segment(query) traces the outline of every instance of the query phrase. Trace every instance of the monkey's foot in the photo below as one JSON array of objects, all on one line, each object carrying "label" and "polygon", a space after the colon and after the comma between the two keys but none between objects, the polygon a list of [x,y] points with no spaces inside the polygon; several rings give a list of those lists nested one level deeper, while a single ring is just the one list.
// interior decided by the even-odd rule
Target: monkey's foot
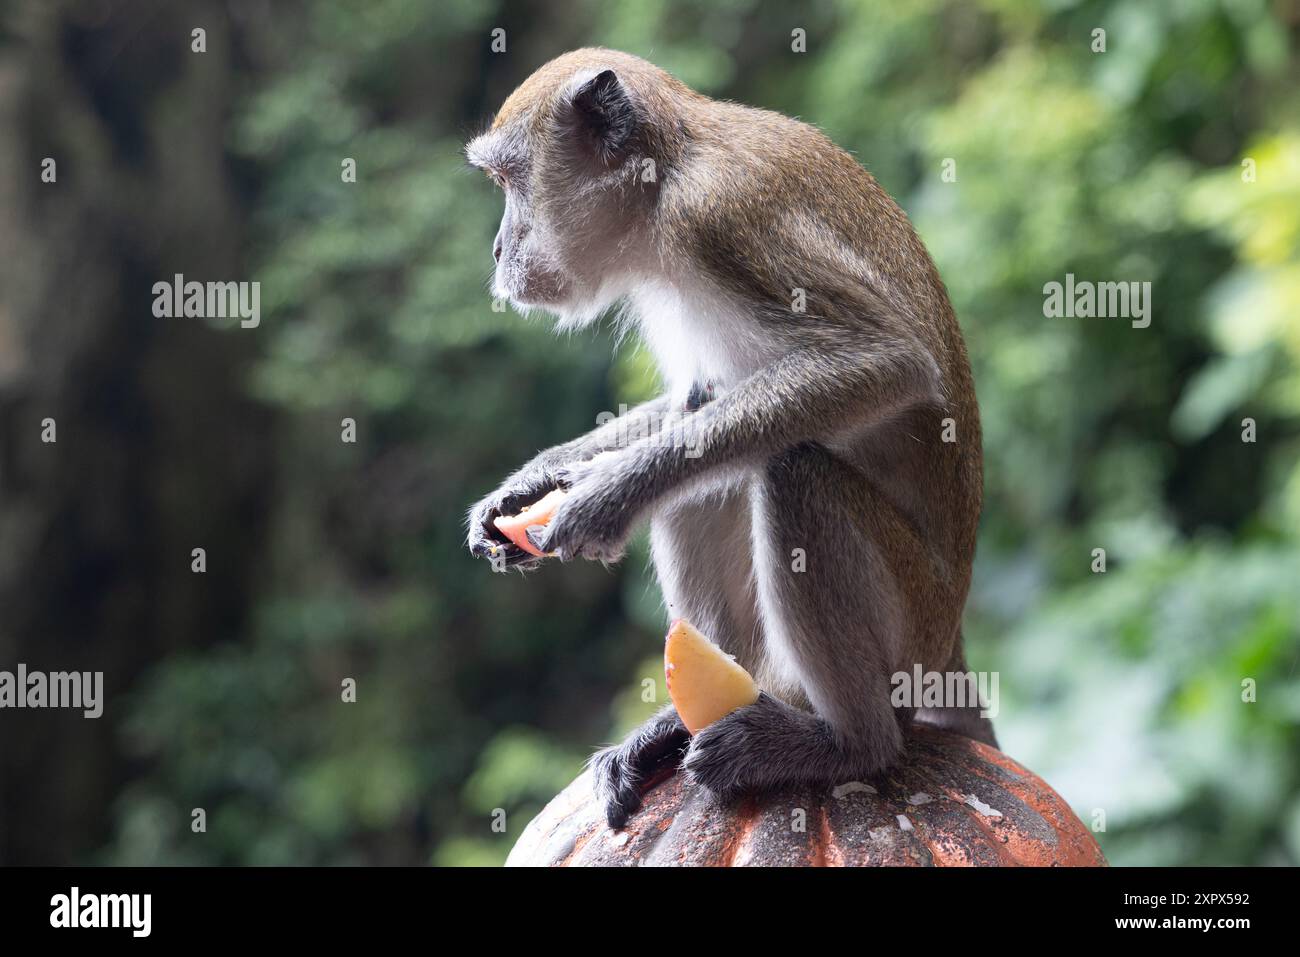
[{"label": "monkey's foot", "polygon": [[763,692],[756,703],[742,707],[700,730],[692,739],[681,767],[691,780],[709,790],[719,801],[728,802],[744,793],[807,785],[834,785],[847,779],[872,777],[890,764],[901,748],[901,734],[894,722],[875,747],[850,754],[837,745],[828,725],[813,714],[794,708]]},{"label": "monkey's foot", "polygon": [[610,828],[620,829],[641,804],[644,792],[655,772],[672,760],[679,760],[689,740],[689,735],[673,710],[670,714],[661,713],[637,730],[622,744],[606,748],[593,755],[590,764],[595,794],[605,813]]},{"label": "monkey's foot", "polygon": [[[757,785],[757,763],[765,759],[762,746],[764,715],[777,702],[764,693],[756,703],[736,710],[700,730],[692,739],[681,766],[691,781],[705,788],[720,801],[727,802]],[[792,754],[787,760],[796,759]]]}]

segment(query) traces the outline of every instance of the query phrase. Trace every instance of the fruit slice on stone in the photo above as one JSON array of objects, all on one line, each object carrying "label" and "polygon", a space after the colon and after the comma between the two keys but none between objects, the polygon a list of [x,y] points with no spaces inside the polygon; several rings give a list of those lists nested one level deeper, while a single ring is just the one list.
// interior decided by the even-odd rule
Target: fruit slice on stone
[{"label": "fruit slice on stone", "polygon": [[665,642],[665,675],[669,694],[684,725],[693,734],[736,709],[756,702],[760,690],[746,670],[685,620],[679,619],[672,623]]},{"label": "fruit slice on stone", "polygon": [[547,525],[564,499],[566,494],[562,489],[555,489],[531,505],[525,507],[516,515],[495,517],[494,522],[497,529],[522,550],[537,557],[547,557],[544,553],[534,546],[527,536],[528,527]]}]

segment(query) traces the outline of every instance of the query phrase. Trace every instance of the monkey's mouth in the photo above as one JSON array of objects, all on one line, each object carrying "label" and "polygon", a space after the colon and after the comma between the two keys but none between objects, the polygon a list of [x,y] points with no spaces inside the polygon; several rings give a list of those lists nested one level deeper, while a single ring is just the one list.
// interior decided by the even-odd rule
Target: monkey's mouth
[{"label": "monkey's mouth", "polygon": [[520,269],[516,267],[498,268],[494,278],[494,295],[520,308],[541,307],[552,307],[563,304],[566,299],[568,285],[565,281],[563,275],[556,271],[540,269]]}]

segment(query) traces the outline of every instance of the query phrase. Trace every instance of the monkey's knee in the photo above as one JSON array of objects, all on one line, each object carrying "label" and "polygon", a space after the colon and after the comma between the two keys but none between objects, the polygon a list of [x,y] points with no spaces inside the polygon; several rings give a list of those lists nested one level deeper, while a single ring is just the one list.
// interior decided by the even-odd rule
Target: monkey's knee
[{"label": "monkey's knee", "polygon": [[764,492],[769,505],[778,511],[781,522],[791,532],[825,528],[828,514],[860,520],[866,503],[865,476],[837,458],[824,446],[809,442],[794,446],[770,458],[764,468]]},{"label": "monkey's knee", "polygon": [[805,442],[769,459],[763,474],[757,532],[767,540],[767,559],[776,575],[775,582],[790,602],[811,598],[827,613],[846,606],[861,610],[880,605],[874,590],[891,585],[893,572],[887,565],[889,541],[880,533],[880,506],[865,476],[819,445]]}]

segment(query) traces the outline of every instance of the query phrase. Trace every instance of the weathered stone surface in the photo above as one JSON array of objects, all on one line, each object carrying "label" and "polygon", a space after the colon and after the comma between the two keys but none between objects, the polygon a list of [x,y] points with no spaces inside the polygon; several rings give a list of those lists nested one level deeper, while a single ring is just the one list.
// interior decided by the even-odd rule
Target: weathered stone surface
[{"label": "weathered stone surface", "polygon": [[676,774],[667,775],[650,789],[640,810],[620,832],[609,829],[592,796],[590,780],[585,773],[562,792],[528,826],[506,862],[514,866],[1104,866],[1106,862],[1091,833],[1046,783],[998,750],[956,735],[918,726],[909,732],[908,752],[896,770],[874,781],[846,782],[819,794],[808,790],[770,793],[723,806]]}]

